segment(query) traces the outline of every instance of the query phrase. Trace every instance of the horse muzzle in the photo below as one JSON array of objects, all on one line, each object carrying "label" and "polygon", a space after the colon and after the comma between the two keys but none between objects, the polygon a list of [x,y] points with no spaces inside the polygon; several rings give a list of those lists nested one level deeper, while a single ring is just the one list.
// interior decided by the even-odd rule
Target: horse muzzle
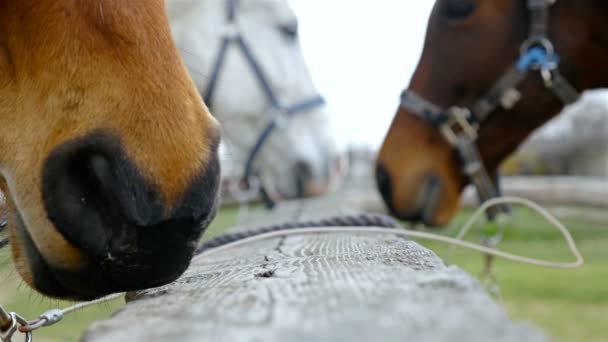
[{"label": "horse muzzle", "polygon": [[74,269],[68,265],[58,265],[45,259],[29,235],[23,222],[16,222],[19,238],[25,246],[32,271],[34,287],[47,295],[66,298],[89,299],[115,292],[129,291],[163,285],[178,278],[188,266],[200,236],[216,213],[219,178],[219,161],[215,152],[204,169],[190,184],[178,204],[169,208],[163,201],[160,192],[152,181],[147,180],[123,153],[120,145],[104,136],[89,136],[77,142],[64,144],[51,153],[45,164],[43,174],[43,200],[49,219],[62,237],[84,255],[85,264]]}]

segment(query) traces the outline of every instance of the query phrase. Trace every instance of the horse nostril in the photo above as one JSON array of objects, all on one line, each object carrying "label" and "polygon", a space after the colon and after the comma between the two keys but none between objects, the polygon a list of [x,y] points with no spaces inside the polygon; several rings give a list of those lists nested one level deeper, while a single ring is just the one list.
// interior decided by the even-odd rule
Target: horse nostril
[{"label": "horse nostril", "polygon": [[73,269],[68,265],[53,269],[54,274],[69,288],[91,291],[91,287],[100,293],[129,291],[162,285],[175,279],[185,271],[196,247],[196,242],[215,215],[219,190],[220,168],[216,145],[212,146],[213,152],[198,174],[191,176],[190,183],[181,189],[182,193],[175,203],[168,203],[163,199],[161,187],[163,180],[144,176],[147,170],[136,167],[118,140],[110,135],[100,134],[85,137],[63,144],[50,153],[43,166],[42,183],[43,204],[55,231],[82,253],[86,265]]},{"label": "horse nostril", "polygon": [[313,179],[313,175],[310,167],[308,163],[304,162],[297,162],[294,167],[294,171],[296,184],[296,197],[306,197],[309,193],[309,186]]},{"label": "horse nostril", "polygon": [[390,209],[393,205],[392,192],[392,184],[390,176],[387,170],[382,164],[378,164],[376,168],[376,174],[375,172],[376,182],[379,190],[385,202]]},{"label": "horse nostril", "polygon": [[89,157],[88,163],[88,167],[90,174],[92,177],[92,182],[95,182],[100,191],[106,195],[111,196],[112,188],[114,188],[114,179],[113,174],[111,169],[111,165],[109,160],[100,155],[93,155]]},{"label": "horse nostril", "polygon": [[[90,255],[102,255],[114,246],[117,250],[132,251],[139,229],[162,221],[164,211],[157,194],[125,157],[119,144],[104,136],[90,136],[60,146],[49,155],[44,166],[42,182],[44,204],[49,218],[54,224],[56,229],[70,242],[85,251]],[[130,234],[118,238],[120,232]]]}]

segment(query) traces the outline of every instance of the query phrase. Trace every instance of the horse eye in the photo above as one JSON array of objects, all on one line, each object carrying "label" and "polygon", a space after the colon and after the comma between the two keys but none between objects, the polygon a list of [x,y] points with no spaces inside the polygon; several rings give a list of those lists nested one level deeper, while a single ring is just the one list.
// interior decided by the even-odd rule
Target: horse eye
[{"label": "horse eye", "polygon": [[280,25],[280,27],[279,28],[282,34],[283,35],[291,40],[294,40],[298,38],[298,23],[297,22],[293,23]]},{"label": "horse eye", "polygon": [[475,8],[474,2],[471,0],[447,0],[443,10],[445,18],[452,19],[464,19],[470,16],[474,12]]}]

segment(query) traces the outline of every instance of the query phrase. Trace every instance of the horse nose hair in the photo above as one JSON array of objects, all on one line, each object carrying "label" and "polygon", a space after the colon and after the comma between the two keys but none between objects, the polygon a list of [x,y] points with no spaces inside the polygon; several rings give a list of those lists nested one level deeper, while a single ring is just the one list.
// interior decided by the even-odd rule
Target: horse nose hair
[{"label": "horse nose hair", "polygon": [[378,189],[388,207],[391,208],[393,207],[392,190],[392,182],[389,174],[386,168],[382,164],[378,164],[376,168],[375,176]]}]

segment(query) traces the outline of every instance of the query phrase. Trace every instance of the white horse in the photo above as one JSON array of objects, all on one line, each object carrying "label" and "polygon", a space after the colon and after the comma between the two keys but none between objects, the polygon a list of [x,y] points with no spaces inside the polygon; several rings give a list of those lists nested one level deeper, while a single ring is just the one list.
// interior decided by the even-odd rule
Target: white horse
[{"label": "white horse", "polygon": [[223,126],[225,156],[223,166],[224,176],[230,179],[241,179],[245,174],[257,176],[266,193],[276,197],[292,198],[318,195],[326,191],[336,173],[338,163],[336,144],[332,137],[328,116],[310,75],[299,44],[296,17],[286,0],[168,0],[167,5],[174,38],[198,88],[213,112]]}]

